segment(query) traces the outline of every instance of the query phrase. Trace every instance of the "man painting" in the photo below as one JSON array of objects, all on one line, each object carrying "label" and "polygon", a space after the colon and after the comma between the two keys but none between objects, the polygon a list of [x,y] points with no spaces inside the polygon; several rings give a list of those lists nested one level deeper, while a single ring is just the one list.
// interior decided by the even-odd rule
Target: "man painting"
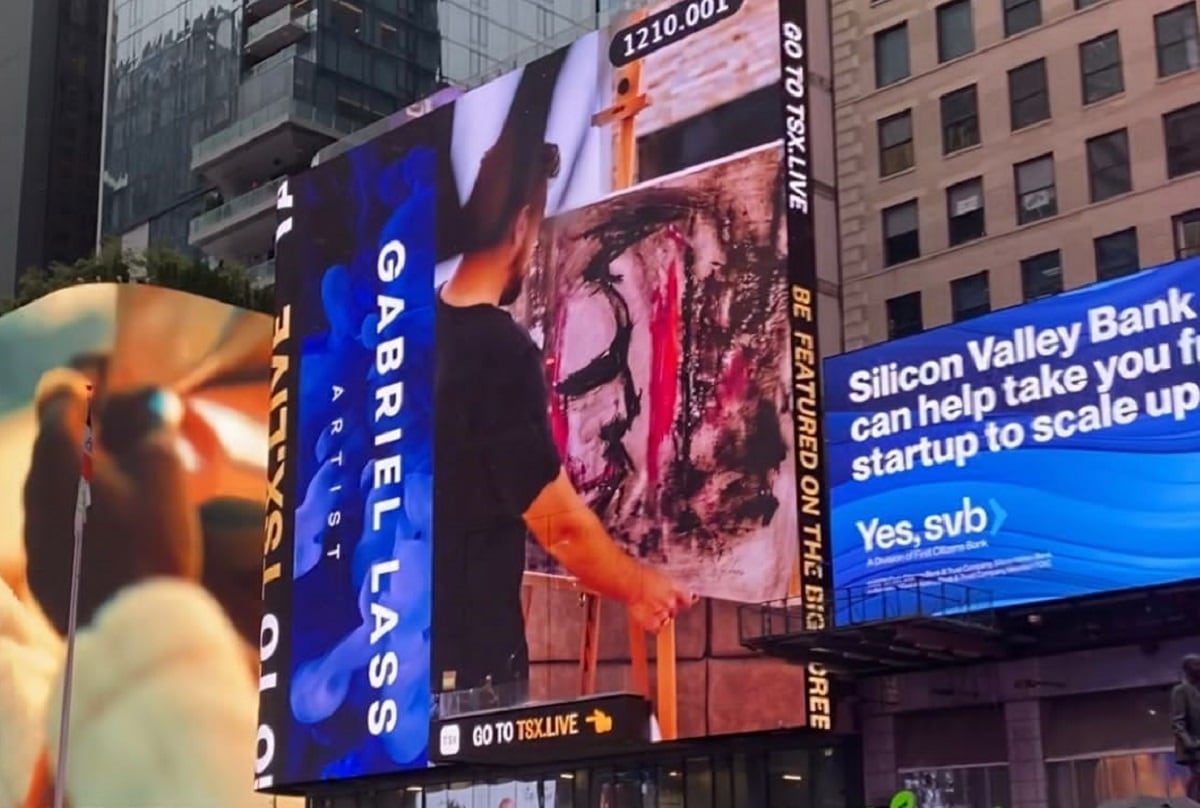
[{"label": "man painting", "polygon": [[696,598],[624,552],[579,495],[563,467],[549,421],[549,399],[540,350],[504,308],[517,300],[536,248],[551,180],[560,172],[558,146],[544,142],[548,91],[527,76],[518,89],[508,118],[498,138],[481,161],[477,181],[463,209],[462,260],[453,277],[438,291],[437,316],[434,554],[433,681],[435,692],[472,691],[461,706],[470,709],[518,704],[528,699],[529,659],[520,597],[528,533],[585,587],[626,604],[637,623],[649,632],[659,630]]},{"label": "man painting", "polygon": [[1182,681],[1173,688],[1171,695],[1171,723],[1175,739],[1177,763],[1189,768],[1190,774],[1186,790],[1188,798],[1195,802],[1200,802],[1200,655],[1185,656],[1182,665]]}]

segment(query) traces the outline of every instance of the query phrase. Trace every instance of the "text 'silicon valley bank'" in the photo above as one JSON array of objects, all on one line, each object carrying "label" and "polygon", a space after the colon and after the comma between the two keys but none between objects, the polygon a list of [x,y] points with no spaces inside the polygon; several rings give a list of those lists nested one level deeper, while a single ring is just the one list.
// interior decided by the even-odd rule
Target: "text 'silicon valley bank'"
[{"label": "text 'silicon valley bank'", "polygon": [[594,709],[590,715],[585,720],[594,730],[596,734],[604,734],[612,731],[614,724],[613,717],[599,709]]}]

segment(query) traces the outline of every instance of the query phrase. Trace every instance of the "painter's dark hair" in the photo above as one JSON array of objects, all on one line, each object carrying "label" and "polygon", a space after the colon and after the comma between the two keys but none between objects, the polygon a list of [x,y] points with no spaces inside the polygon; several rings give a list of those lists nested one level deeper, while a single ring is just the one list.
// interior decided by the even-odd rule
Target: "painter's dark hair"
[{"label": "painter's dark hair", "polygon": [[497,141],[484,155],[472,193],[463,209],[463,224],[468,230],[463,236],[466,252],[493,247],[504,239],[519,213],[528,205],[541,214],[546,204],[549,183],[560,171],[560,153],[557,144],[542,142],[528,144],[520,143],[513,127],[506,127]]},{"label": "painter's dark hair", "polygon": [[474,187],[461,212],[461,239],[466,253],[496,246],[505,238],[520,211],[528,205],[540,215],[544,210],[549,183],[560,171],[560,155],[557,145],[546,142],[549,116],[566,55],[566,48],[528,65],[522,72],[498,138],[483,157]]}]

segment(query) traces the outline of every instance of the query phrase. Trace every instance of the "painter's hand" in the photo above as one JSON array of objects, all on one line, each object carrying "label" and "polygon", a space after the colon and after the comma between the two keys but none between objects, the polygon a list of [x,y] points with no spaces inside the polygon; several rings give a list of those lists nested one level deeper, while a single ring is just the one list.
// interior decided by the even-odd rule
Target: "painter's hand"
[{"label": "painter's hand", "polygon": [[641,567],[641,583],[634,598],[628,605],[631,616],[646,632],[657,633],[668,624],[679,612],[692,606],[698,599],[696,595],[678,586],[665,575],[649,568]]},{"label": "painter's hand", "polygon": [[[85,625],[100,606],[123,587],[156,575],[199,580],[202,567],[202,543],[196,510],[188,500],[184,467],[176,448],[171,395],[152,390],[141,390],[110,397],[97,396],[92,405],[95,441],[92,501],[84,536],[79,595],[79,625]],[[80,372],[66,368],[49,371],[42,377],[36,396],[38,431],[24,492],[27,577],[31,591],[59,632],[66,632],[74,536],[74,513],[81,470],[81,451],[89,383],[93,381]]]}]

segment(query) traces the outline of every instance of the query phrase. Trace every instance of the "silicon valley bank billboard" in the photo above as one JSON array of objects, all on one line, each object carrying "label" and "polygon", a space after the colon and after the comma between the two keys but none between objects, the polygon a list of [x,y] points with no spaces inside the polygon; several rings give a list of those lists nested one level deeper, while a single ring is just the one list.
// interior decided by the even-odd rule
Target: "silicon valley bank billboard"
[{"label": "silicon valley bank billboard", "polygon": [[[834,530],[834,564],[836,585],[881,593],[909,587],[918,579],[954,582],[987,592],[997,607],[1200,578],[1200,572],[1200,354],[1200,261],[1193,258],[827,360],[826,404]],[[868,618],[883,598],[866,598],[864,612],[837,614],[840,621]]]}]

